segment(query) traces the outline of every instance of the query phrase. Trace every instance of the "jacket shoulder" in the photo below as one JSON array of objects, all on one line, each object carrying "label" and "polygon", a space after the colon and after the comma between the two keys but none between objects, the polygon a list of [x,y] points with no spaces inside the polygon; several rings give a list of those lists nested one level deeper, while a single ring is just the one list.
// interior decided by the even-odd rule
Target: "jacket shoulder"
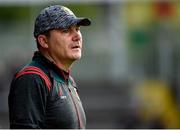
[{"label": "jacket shoulder", "polygon": [[52,84],[51,86],[51,82],[50,79],[47,75],[40,67],[28,65],[29,66],[26,66],[17,73],[16,72],[15,79],[16,79],[22,76],[27,75],[34,75],[32,74],[37,75],[39,76],[39,77],[43,79],[49,91],[50,91]]}]

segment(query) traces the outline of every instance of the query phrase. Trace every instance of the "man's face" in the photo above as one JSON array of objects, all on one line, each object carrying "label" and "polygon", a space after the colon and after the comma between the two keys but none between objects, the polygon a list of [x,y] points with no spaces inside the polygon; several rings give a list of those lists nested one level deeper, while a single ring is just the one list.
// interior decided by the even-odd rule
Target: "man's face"
[{"label": "man's face", "polygon": [[80,31],[80,27],[78,26],[71,26],[70,28],[64,29],[55,29],[50,31],[50,37],[46,40],[48,40],[48,52],[52,58],[56,61],[64,63],[72,63],[72,62],[81,58],[82,42],[82,36]]}]

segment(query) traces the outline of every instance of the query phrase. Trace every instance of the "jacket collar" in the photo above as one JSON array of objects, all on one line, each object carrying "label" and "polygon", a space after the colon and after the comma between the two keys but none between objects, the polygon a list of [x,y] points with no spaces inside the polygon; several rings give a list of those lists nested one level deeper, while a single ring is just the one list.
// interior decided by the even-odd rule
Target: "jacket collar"
[{"label": "jacket collar", "polygon": [[53,70],[59,75],[66,81],[68,81],[70,75],[70,71],[67,72],[58,67],[57,66],[55,63],[49,60],[45,57],[43,56],[41,52],[37,51],[33,53],[35,54],[34,55],[32,59],[32,60],[37,61],[44,65],[44,66],[48,66],[47,67],[52,69]]}]

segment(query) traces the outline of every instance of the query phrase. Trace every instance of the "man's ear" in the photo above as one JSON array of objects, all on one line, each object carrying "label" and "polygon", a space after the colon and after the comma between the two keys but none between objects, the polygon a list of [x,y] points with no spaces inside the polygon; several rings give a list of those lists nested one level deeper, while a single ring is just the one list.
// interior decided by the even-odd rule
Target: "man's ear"
[{"label": "man's ear", "polygon": [[44,35],[39,35],[37,38],[38,41],[41,47],[46,48],[48,48],[48,43],[47,45],[48,41],[47,43],[47,37]]}]

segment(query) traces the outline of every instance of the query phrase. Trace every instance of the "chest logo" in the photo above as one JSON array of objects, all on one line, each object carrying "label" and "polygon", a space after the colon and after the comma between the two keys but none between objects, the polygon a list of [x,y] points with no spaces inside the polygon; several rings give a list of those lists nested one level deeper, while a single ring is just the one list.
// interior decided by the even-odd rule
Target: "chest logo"
[{"label": "chest logo", "polygon": [[57,90],[58,94],[58,96],[62,99],[66,99],[67,97],[68,96],[64,95],[62,88],[59,86]]}]

